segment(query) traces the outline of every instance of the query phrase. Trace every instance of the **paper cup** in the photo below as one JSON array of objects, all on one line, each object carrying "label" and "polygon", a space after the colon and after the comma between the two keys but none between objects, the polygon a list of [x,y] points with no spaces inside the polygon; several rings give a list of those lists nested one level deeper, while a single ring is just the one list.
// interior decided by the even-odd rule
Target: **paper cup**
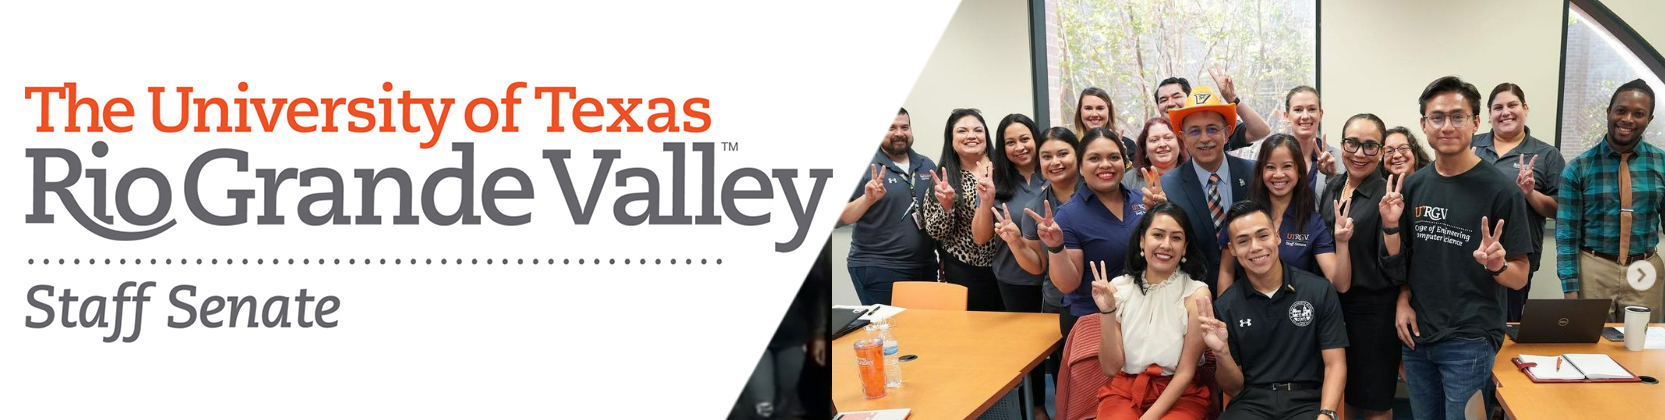
[{"label": "paper cup", "polygon": [[1647,335],[1648,324],[1651,314],[1650,308],[1641,306],[1626,306],[1624,309],[1625,317],[1624,321],[1625,325],[1624,344],[1628,351],[1640,351],[1644,349]]}]

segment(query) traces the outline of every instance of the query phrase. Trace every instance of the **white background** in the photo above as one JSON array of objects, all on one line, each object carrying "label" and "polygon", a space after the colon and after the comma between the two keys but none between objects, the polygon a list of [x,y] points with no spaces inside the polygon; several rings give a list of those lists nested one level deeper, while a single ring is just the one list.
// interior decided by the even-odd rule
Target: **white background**
[{"label": "white background", "polygon": [[[719,418],[727,412],[880,138],[953,11],[955,1],[886,2],[804,3],[580,2],[568,4],[478,4],[425,7],[303,3],[138,5],[7,4],[0,86],[11,92],[1,104],[0,217],[0,404],[11,418],[84,417],[118,414],[154,417],[663,417]],[[741,150],[716,154],[717,183],[738,167],[797,169],[800,200],[812,192],[808,169],[834,168],[803,246],[786,255],[773,250],[797,228],[783,192],[739,206],[749,214],[772,213],[772,223],[755,226],[621,226],[611,217],[614,200],[645,187],[605,185],[590,226],[575,226],[542,149],[572,149],[571,174],[582,199],[595,173],[594,148],[622,149],[612,171],[643,166],[659,174],[662,212],[668,212],[672,177],[667,142],[738,142]],[[386,185],[377,197],[383,226],[306,226],[295,215],[299,198],[328,188],[287,181],[276,198],[285,226],[255,225],[267,199],[253,170],[328,167],[342,173],[347,215],[358,215],[360,189],[351,169],[403,167],[417,189],[433,170],[459,164],[451,142],[475,142],[475,195],[491,170],[515,166],[531,177],[536,199],[503,202],[506,214],[533,213],[531,225],[495,226],[475,204],[482,226],[391,226],[397,195]],[[160,133],[150,126],[150,86],[169,87],[163,103],[178,107],[174,86],[193,86],[192,97],[311,98],[395,97],[408,88],[415,97],[457,98],[439,145],[419,150],[431,132],[409,133],[292,133],[286,125],[267,133],[232,133]],[[171,230],[151,239],[123,243],[99,238],[75,224],[54,195],[47,199],[55,224],[29,224],[32,168],[26,148],[66,148],[79,154],[84,169],[105,168],[109,191],[126,171],[146,166],[163,171],[172,186]],[[697,133],[544,133],[549,107],[524,88],[516,117],[521,133],[472,133],[463,122],[463,106],[474,97],[500,98],[506,85],[519,80],[534,86],[577,86],[580,97],[709,98],[710,131]],[[183,313],[167,303],[166,291],[179,283],[197,285],[200,295],[293,295],[298,289],[342,299],[335,329],[166,328],[167,317]],[[123,281],[156,281],[137,343],[102,343],[110,329],[24,328],[24,318],[44,315],[26,303],[26,290],[40,283],[86,295],[112,295]],[[130,133],[36,133],[39,100],[22,98],[24,86],[57,86],[76,81],[82,98],[127,97],[136,108]],[[195,219],[186,207],[184,181],[189,162],[214,147],[248,151],[249,173],[235,173],[224,162],[209,166],[201,191],[210,211],[230,213],[225,189],[257,189],[248,224],[217,228]],[[689,154],[688,213],[700,210],[699,155]],[[134,208],[144,212],[156,204],[155,190],[142,181],[133,188]],[[84,210],[92,210],[92,183],[86,177],[72,189]],[[435,265],[362,265],[364,259],[435,259]],[[437,265],[439,259],[510,259],[510,265]],[[440,209],[455,208],[457,188],[453,180],[440,188]],[[53,125],[64,125],[64,103],[54,97]],[[512,264],[521,258],[555,259],[557,266]],[[650,266],[605,264],[614,258],[648,259]],[[604,265],[559,265],[567,258],[601,259]],[[270,265],[272,259],[314,259],[313,265]],[[694,267],[650,264],[670,258],[695,260]],[[318,259],[359,259],[357,265],[315,265]],[[225,265],[227,259],[267,259],[267,265]],[[109,143],[110,155],[93,158],[94,141]],[[53,165],[47,178],[62,178],[64,167]],[[150,259],[175,259],[174,265],[148,265]],[[117,219],[116,229],[142,230]]]}]

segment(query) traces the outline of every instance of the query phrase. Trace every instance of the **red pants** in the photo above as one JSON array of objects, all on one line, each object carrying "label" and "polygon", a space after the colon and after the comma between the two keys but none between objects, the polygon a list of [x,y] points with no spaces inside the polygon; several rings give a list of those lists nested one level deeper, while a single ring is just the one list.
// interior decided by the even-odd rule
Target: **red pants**
[{"label": "red pants", "polygon": [[[1117,375],[1108,383],[1098,391],[1098,418],[1116,420],[1123,419],[1136,420],[1156,402],[1171,380],[1172,376],[1161,376],[1161,367],[1153,365],[1137,376],[1123,373]],[[1181,419],[1192,420],[1204,419],[1211,411],[1212,397],[1211,391],[1198,380],[1193,380],[1180,397],[1161,418],[1177,420]]]}]

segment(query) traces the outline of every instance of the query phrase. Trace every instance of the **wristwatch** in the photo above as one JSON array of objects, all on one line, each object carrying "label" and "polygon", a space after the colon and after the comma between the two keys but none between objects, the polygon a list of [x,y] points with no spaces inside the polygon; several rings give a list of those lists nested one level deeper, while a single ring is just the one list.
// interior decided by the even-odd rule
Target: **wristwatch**
[{"label": "wristwatch", "polygon": [[1059,253],[1063,252],[1065,248],[1063,245],[1060,245],[1055,247],[1051,246],[1046,246],[1046,250],[1050,253]]},{"label": "wristwatch", "polygon": [[1237,105],[1240,103],[1241,99],[1240,97],[1238,97],[1233,99],[1232,101],[1229,102],[1233,105]]},{"label": "wristwatch", "polygon": [[1325,415],[1329,416],[1333,420],[1339,420],[1338,414],[1334,410],[1322,409],[1317,412],[1321,415]]},{"label": "wristwatch", "polygon": [[1500,275],[1508,269],[1508,262],[1506,261],[1498,270],[1494,271],[1487,269],[1488,273],[1495,277],[1496,276]]},{"label": "wristwatch", "polygon": [[1396,226],[1397,227],[1382,227],[1381,230],[1385,235],[1392,235],[1400,233],[1401,228]]}]

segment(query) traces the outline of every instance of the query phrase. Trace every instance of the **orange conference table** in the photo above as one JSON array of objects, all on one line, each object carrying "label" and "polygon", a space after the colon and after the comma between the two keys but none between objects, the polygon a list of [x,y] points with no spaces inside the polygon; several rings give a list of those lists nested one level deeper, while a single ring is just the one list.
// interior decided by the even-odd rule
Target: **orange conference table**
[{"label": "orange conference table", "polygon": [[[1493,377],[1497,384],[1497,396],[1508,418],[1520,420],[1543,419],[1587,419],[1645,418],[1665,413],[1665,384],[1647,384],[1639,382],[1611,383],[1532,383],[1510,360],[1521,354],[1552,356],[1570,353],[1605,353],[1636,375],[1665,379],[1665,349],[1645,349],[1636,353],[1625,349],[1622,342],[1612,342],[1602,339],[1596,343],[1556,344],[1520,344],[1506,338],[1494,361]],[[1609,323],[1609,327],[1622,326],[1622,323]],[[1650,324],[1656,327],[1664,324]]]},{"label": "orange conference table", "polygon": [[[1060,346],[1057,314],[949,311],[909,309],[897,315],[892,332],[897,337],[902,355],[918,355],[916,360],[902,363],[903,385],[889,390],[884,398],[869,400],[863,396],[852,343],[865,332],[857,331],[833,341],[833,397],[840,412],[898,408],[910,408],[909,420],[952,419],[972,419],[981,415],[1024,382],[1027,372],[1040,366],[1041,362]],[[1029,407],[1018,407],[1027,418]]]}]

